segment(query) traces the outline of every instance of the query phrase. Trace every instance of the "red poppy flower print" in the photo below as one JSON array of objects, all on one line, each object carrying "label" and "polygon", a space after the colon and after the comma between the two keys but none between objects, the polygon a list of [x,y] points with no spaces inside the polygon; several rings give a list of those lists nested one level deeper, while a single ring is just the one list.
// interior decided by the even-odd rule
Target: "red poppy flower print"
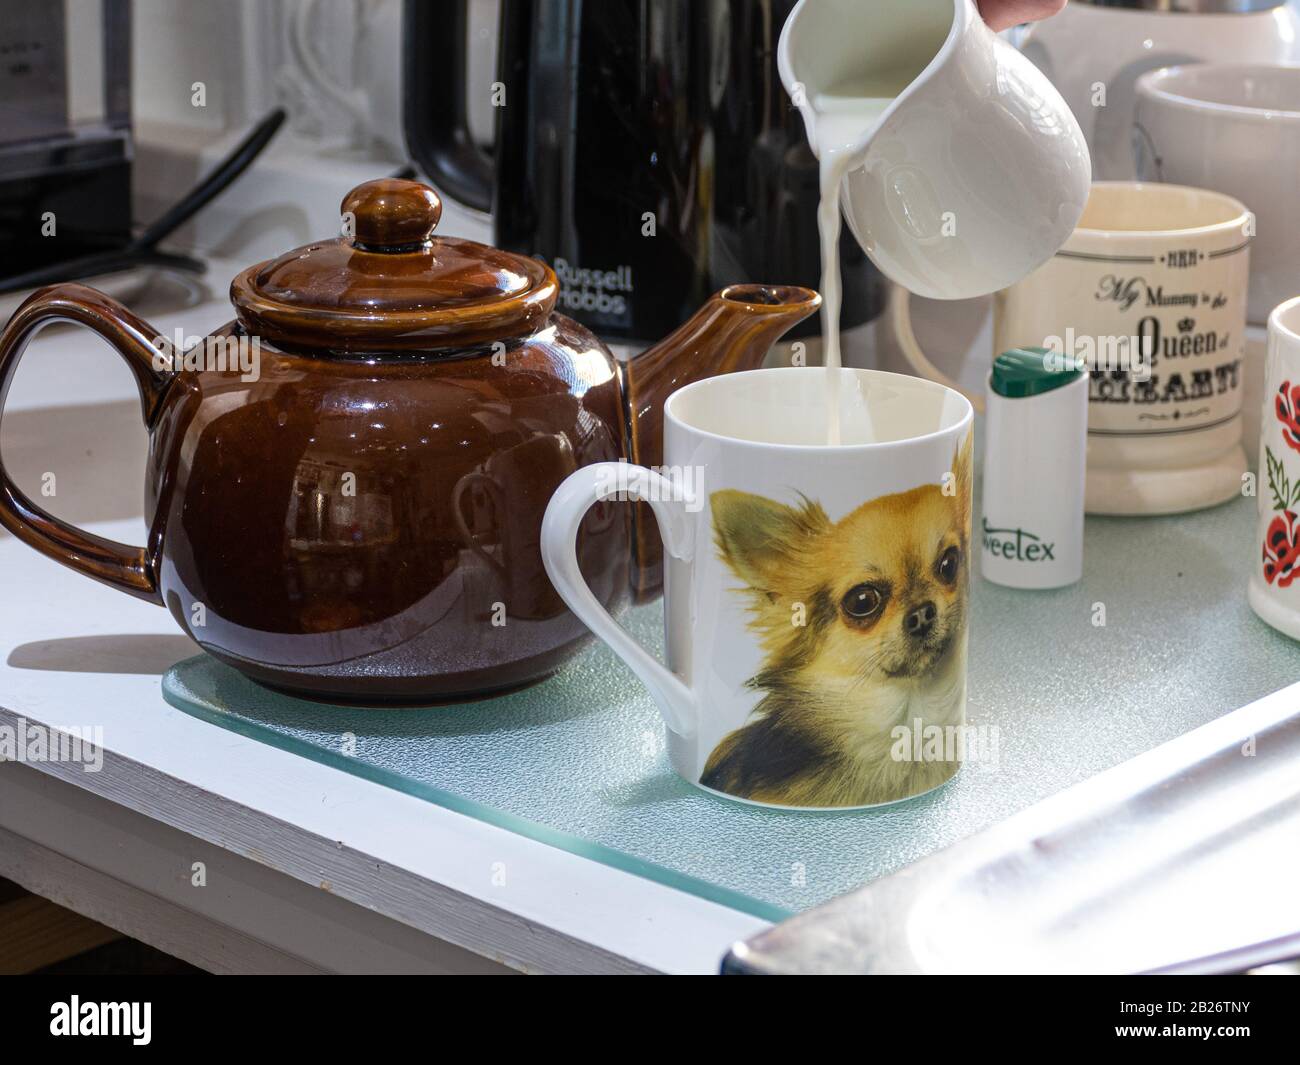
[{"label": "red poppy flower print", "polygon": [[1267,530],[1262,553],[1264,575],[1267,583],[1271,585],[1276,581],[1279,588],[1288,587],[1295,578],[1297,562],[1300,562],[1300,546],[1296,541],[1296,512],[1286,511],[1272,519]]},{"label": "red poppy flower print", "polygon": [[1284,381],[1279,389],[1275,402],[1275,410],[1277,417],[1283,426],[1282,434],[1285,441],[1292,449],[1300,451],[1300,419],[1296,416],[1300,407],[1300,384],[1293,387],[1289,381]]}]

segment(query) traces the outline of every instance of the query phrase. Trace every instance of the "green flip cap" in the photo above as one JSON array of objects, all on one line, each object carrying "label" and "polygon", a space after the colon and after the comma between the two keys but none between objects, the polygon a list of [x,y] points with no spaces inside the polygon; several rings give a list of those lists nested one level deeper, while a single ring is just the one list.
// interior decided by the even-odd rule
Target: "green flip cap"
[{"label": "green flip cap", "polygon": [[1059,353],[1038,347],[1010,349],[995,357],[991,378],[991,388],[996,394],[1010,398],[1025,398],[1045,393],[1070,384],[1084,374],[1085,370],[1069,368],[1069,360]]}]

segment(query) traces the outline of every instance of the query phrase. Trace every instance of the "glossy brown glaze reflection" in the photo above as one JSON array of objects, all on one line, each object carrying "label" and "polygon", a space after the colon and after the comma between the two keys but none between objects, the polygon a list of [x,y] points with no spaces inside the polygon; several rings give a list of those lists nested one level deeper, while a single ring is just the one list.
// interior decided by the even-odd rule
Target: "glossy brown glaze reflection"
[{"label": "glossy brown glaze reflection", "polygon": [[[209,652],[267,683],[336,697],[424,699],[509,688],[544,675],[562,662],[587,633],[553,593],[542,564],[538,536],[546,503],[556,486],[579,465],[616,458],[623,452],[622,415],[613,363],[603,351],[589,347],[566,321],[511,348],[500,366],[487,354],[462,358],[369,362],[313,359],[262,347],[260,380],[245,384],[234,374],[186,374],[168,394],[154,432],[147,492],[165,543],[160,589],[175,620]],[[615,608],[626,598],[629,507],[615,502],[592,512],[583,532],[579,558],[603,601]],[[205,625],[193,625],[195,604],[202,604]]]},{"label": "glossy brown glaze reflection", "polygon": [[351,219],[356,243],[361,246],[388,250],[417,245],[429,240],[441,218],[442,210],[441,200],[432,188],[401,179],[379,179],[359,185],[345,197],[341,205],[343,219]]},{"label": "glossy brown glaze reflection", "polygon": [[344,198],[341,208],[348,236],[305,246],[241,272],[231,284],[231,295],[240,322],[248,332],[282,346],[348,354],[418,350],[451,345],[462,347],[509,340],[540,330],[554,310],[559,285],[550,267],[536,259],[512,254],[471,241],[434,235],[442,207],[434,191],[416,182],[387,179],[365,183]]},{"label": "glossy brown glaze reflection", "polygon": [[[542,264],[476,245],[429,236],[439,211],[435,195],[413,182],[372,182],[348,196],[354,235],[308,247],[243,272],[231,288],[239,317],[187,354],[182,369],[160,373],[154,360],[170,351],[153,329],[109,298],[81,285],[57,286],[37,293],[16,313],[0,340],[0,401],[28,339],[48,321],[69,320],[93,329],[119,351],[137,380],[150,441],[146,489],[151,534],[143,549],[117,544],[73,528],[40,510],[0,471],[0,524],[46,555],[133,595],[165,604],[180,625],[206,650],[264,683],[310,695],[355,701],[428,701],[506,689],[546,676],[588,637],[554,592],[544,571],[539,542],[543,514],[554,489],[579,466],[626,457],[656,465],[662,460],[662,406],[670,391],[704,375],[756,367],[773,340],[819,305],[808,290],[746,286],[721,292],[675,334],[619,370],[608,350],[584,328],[554,312],[554,275]],[[662,551],[652,522],[639,528],[633,556],[631,505],[610,501],[589,512],[577,548],[585,578],[609,610],[659,589]],[[230,351],[233,342],[256,354],[252,374],[190,358],[196,350]]]}]

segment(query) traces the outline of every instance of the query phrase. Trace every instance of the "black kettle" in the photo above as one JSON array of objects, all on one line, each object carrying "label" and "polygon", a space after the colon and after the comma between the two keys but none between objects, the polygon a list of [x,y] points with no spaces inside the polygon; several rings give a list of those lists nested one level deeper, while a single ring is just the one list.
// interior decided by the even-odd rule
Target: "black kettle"
[{"label": "black kettle", "polygon": [[[727,285],[757,281],[817,287],[821,276],[817,230],[818,170],[801,121],[778,77],[775,55],[780,31],[796,0],[509,0],[501,3],[497,83],[472,90],[493,94],[497,135],[491,155],[471,140],[467,118],[467,0],[436,4],[406,0],[404,19],[404,121],[410,153],[442,192],[494,215],[496,246],[543,259],[555,269],[562,287],[558,309],[608,340],[638,344],[676,328],[713,292]],[[871,321],[883,307],[885,286],[856,241],[841,241],[845,330]],[[821,328],[815,316],[789,336],[814,336]]]}]

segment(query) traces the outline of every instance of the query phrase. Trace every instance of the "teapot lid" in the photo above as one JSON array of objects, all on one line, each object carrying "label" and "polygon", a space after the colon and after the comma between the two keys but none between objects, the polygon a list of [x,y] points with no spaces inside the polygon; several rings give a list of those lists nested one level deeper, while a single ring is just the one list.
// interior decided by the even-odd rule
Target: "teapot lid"
[{"label": "teapot lid", "polygon": [[433,235],[443,208],[434,190],[414,180],[380,179],[357,186],[342,201],[345,236],[310,244],[244,270],[231,283],[231,297],[242,327],[279,345],[351,353],[471,346],[534,333],[551,314],[559,291],[556,276],[546,263],[467,240]]}]

